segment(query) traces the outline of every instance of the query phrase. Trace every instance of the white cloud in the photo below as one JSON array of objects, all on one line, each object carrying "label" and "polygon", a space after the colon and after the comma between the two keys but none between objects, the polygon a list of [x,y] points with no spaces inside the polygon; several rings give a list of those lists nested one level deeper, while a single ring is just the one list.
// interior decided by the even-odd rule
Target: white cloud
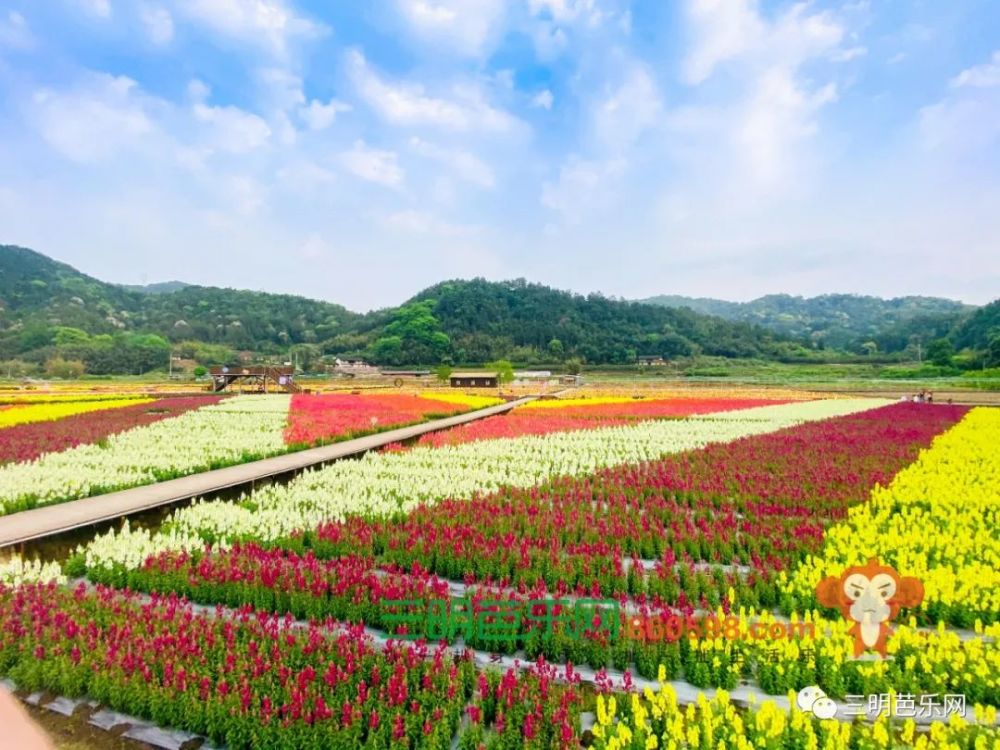
[{"label": "white cloud", "polygon": [[739,60],[742,64],[797,66],[806,60],[826,55],[834,56],[845,54],[839,47],[845,31],[830,12],[825,11],[808,14],[808,5],[804,3],[795,4],[772,22],[762,17],[754,0],[689,0],[688,16],[693,32],[693,44],[684,62],[683,77],[687,83],[695,85],[707,80],[719,65]]},{"label": "white cloud", "polygon": [[278,56],[283,56],[287,54],[294,40],[319,36],[326,32],[325,27],[295,13],[284,0],[176,0],[178,11],[191,20],[197,22],[218,33],[254,46],[262,46]]},{"label": "white cloud", "polygon": [[531,101],[533,107],[541,108],[546,110],[550,110],[554,102],[554,98],[552,93],[549,89],[545,89],[536,94]]},{"label": "white cloud", "polygon": [[831,83],[813,92],[804,91],[787,70],[776,66],[763,74],[756,81],[753,92],[742,111],[742,116],[735,129],[735,144],[749,166],[753,180],[760,185],[773,186],[792,175],[793,145],[800,139],[813,135],[817,129],[814,115],[819,109],[837,98],[836,87]]},{"label": "white cloud", "polygon": [[487,102],[484,93],[478,85],[459,84],[452,87],[451,98],[428,95],[421,84],[387,82],[371,69],[361,52],[354,50],[348,54],[347,62],[350,74],[360,96],[387,121],[402,125],[439,127],[447,130],[503,133],[512,132],[523,125],[520,121],[505,111],[494,107]]},{"label": "white cloud", "polygon": [[971,87],[984,88],[1000,86],[1000,50],[994,52],[990,61],[967,69],[958,74],[950,83],[953,87],[959,88],[964,87]]},{"label": "white cloud", "polygon": [[835,62],[847,62],[854,59],[865,56],[867,53],[867,48],[863,46],[855,46],[834,52],[831,56],[830,59]]},{"label": "white cloud", "polygon": [[112,14],[112,8],[110,0],[75,0],[77,6],[86,13],[95,17],[103,19],[109,19]]},{"label": "white cloud", "polygon": [[723,66],[738,85],[738,95],[711,118],[716,124],[712,142],[706,146],[706,161],[717,163],[716,150],[728,147],[731,158],[726,177],[729,182],[744,182],[747,189],[779,189],[790,184],[809,157],[802,145],[818,131],[818,112],[838,97],[834,81],[804,80],[799,74],[801,67],[814,60],[844,61],[861,54],[861,48],[842,49],[841,44],[847,34],[843,24],[829,11],[813,11],[807,3],[797,3],[771,20],[762,15],[755,0],[690,0],[687,13],[691,28],[691,48],[683,64],[683,78],[691,85],[701,84]]},{"label": "white cloud", "polygon": [[642,132],[654,125],[661,118],[663,107],[658,87],[646,65],[633,62],[622,67],[623,77],[595,104],[593,112],[594,126],[598,137],[605,147],[615,151],[632,144]]},{"label": "white cloud", "polygon": [[299,108],[299,115],[311,130],[317,131],[326,129],[334,122],[338,113],[351,111],[353,107],[332,97],[326,104],[318,100],[312,100],[308,105]]},{"label": "white cloud", "polygon": [[570,223],[576,223],[596,209],[606,205],[610,196],[614,195],[614,182],[624,173],[625,163],[618,159],[606,161],[589,161],[572,156],[562,165],[557,182],[544,182],[540,202],[548,208],[559,213]]},{"label": "white cloud", "polygon": [[436,50],[446,52],[455,51],[462,55],[479,57],[489,51],[502,32],[505,12],[505,0],[397,0],[397,7],[409,30],[423,41],[434,43]]},{"label": "white cloud", "polygon": [[236,154],[252,151],[266,144],[271,135],[271,128],[261,117],[232,106],[217,107],[196,102],[193,108],[195,119],[209,127],[207,142],[215,149]]},{"label": "white cloud", "polygon": [[172,15],[165,7],[143,3],[140,8],[140,18],[153,44],[162,45],[170,44],[174,34],[174,27]]},{"label": "white cloud", "polygon": [[304,260],[311,261],[319,260],[328,256],[330,248],[329,246],[318,233],[311,233],[300,246],[298,250],[298,256]]},{"label": "white cloud", "polygon": [[418,138],[412,138],[410,144],[413,150],[421,156],[438,161],[448,166],[462,179],[472,184],[485,189],[492,188],[495,184],[495,178],[491,167],[473,154],[456,148],[446,148],[426,142]]},{"label": "white cloud", "polygon": [[950,81],[951,88],[949,94],[939,101],[920,110],[919,121],[920,132],[924,147],[930,149],[947,149],[953,153],[962,152],[982,155],[983,151],[1000,141],[1000,51],[994,53],[989,62],[971,67],[961,72]]},{"label": "white cloud", "polygon": [[32,48],[35,42],[34,38],[23,16],[15,11],[9,11],[5,18],[0,18],[0,49],[6,48],[24,50]]},{"label": "white cloud", "polygon": [[449,223],[441,220],[428,213],[415,210],[406,210],[391,214],[385,218],[386,225],[394,229],[413,234],[430,234],[445,237],[467,237],[479,233],[479,228],[474,226]]},{"label": "white cloud", "polygon": [[262,68],[257,71],[256,76],[261,88],[261,97],[266,107],[282,112],[288,111],[305,104],[306,99],[303,90],[303,81],[300,76],[283,67],[270,66]]},{"label": "white cloud", "polygon": [[136,82],[126,77],[115,77],[105,74],[94,74],[82,85],[72,91],[61,92],[49,89],[39,89],[33,95],[31,105],[33,118],[42,137],[55,150],[74,161],[83,162],[95,162],[112,155],[115,151],[135,145],[143,138],[153,132],[154,126],[146,111],[147,101],[142,95]]},{"label": "white cloud", "polygon": [[362,179],[389,187],[396,188],[402,185],[404,178],[404,172],[398,164],[398,158],[395,152],[371,148],[359,139],[350,151],[345,152],[340,155],[340,160],[343,166],[351,172]]}]

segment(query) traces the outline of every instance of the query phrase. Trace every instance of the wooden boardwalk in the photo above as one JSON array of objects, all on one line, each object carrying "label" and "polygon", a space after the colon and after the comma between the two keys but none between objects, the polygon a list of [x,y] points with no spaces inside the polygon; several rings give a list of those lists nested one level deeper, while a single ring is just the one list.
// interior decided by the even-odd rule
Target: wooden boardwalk
[{"label": "wooden boardwalk", "polygon": [[228,489],[257,480],[269,478],[382,447],[391,443],[410,439],[431,432],[506,412],[535,398],[528,396],[506,403],[412,426],[394,429],[368,436],[292,453],[134,488],[38,508],[0,517],[0,548],[59,534],[83,527]]}]

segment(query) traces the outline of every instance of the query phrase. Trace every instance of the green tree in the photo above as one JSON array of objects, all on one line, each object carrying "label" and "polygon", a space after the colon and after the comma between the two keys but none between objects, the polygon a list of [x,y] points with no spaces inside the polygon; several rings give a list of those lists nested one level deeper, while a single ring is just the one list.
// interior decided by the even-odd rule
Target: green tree
[{"label": "green tree", "polygon": [[565,367],[568,374],[577,375],[582,371],[582,361],[578,358],[573,357],[565,361]]},{"label": "green tree", "polygon": [[58,346],[77,345],[87,343],[90,339],[89,334],[84,331],[77,328],[59,326],[54,328],[54,344]]},{"label": "green tree", "polygon": [[498,386],[502,386],[511,382],[514,380],[514,372],[512,363],[507,360],[497,360],[486,365],[486,368],[496,373]]},{"label": "green tree", "polygon": [[562,360],[565,356],[565,349],[561,340],[557,338],[553,338],[549,342],[547,347],[549,355],[558,360]]},{"label": "green tree", "polygon": [[867,341],[862,344],[862,349],[864,349],[867,355],[870,357],[878,351],[878,345],[873,341]]},{"label": "green tree", "polygon": [[395,313],[391,322],[385,326],[382,336],[374,343],[373,352],[377,360],[388,361],[392,364],[417,364],[441,361],[443,357],[449,353],[451,346],[450,338],[441,330],[439,321],[433,314],[435,300],[425,300],[401,306]]},{"label": "green tree", "polygon": [[67,360],[60,357],[55,357],[48,360],[45,365],[45,372],[47,376],[65,379],[73,379],[81,377],[86,372],[86,368],[83,362],[78,360]]},{"label": "green tree", "polygon": [[927,358],[932,364],[943,367],[951,366],[955,353],[955,349],[951,341],[945,338],[940,338],[933,341],[928,345],[927,352]]},{"label": "green tree", "polygon": [[1000,366],[1000,328],[991,329],[987,335],[987,344],[984,357],[986,367],[995,367]]},{"label": "green tree", "polygon": [[448,383],[453,370],[448,364],[441,364],[435,369],[435,373],[438,380],[444,383]]}]

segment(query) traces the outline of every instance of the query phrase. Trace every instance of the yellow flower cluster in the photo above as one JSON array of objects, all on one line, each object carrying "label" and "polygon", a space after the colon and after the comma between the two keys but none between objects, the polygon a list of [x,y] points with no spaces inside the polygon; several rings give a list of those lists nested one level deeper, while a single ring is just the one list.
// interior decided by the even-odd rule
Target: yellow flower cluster
[{"label": "yellow flower cluster", "polygon": [[[699,693],[697,701],[682,708],[678,706],[676,692],[668,683],[655,692],[650,689],[620,699],[598,695],[593,747],[599,750],[663,749],[697,748],[707,750],[776,750],[789,747],[806,748],[810,750],[846,750],[850,748],[876,748],[899,747],[926,750],[933,748],[975,748],[979,750],[1000,750],[1000,732],[973,725],[954,714],[947,723],[934,723],[929,732],[919,734],[912,719],[894,727],[887,716],[872,724],[841,722],[835,719],[820,721],[795,708],[795,694],[788,695],[792,708],[787,712],[768,700],[748,710],[739,709],[731,703],[728,693],[720,690],[712,700]],[[993,714],[978,712],[977,719],[988,721]]]},{"label": "yellow flower cluster", "polygon": [[133,399],[124,399],[76,401],[63,403],[44,403],[12,407],[7,409],[0,410],[0,428],[35,422],[52,421],[78,414],[99,410],[118,408],[151,402],[153,399]]},{"label": "yellow flower cluster", "polygon": [[471,410],[483,408],[501,403],[503,401],[497,397],[464,393],[460,392],[443,390],[426,390],[418,392],[418,396],[422,398],[431,399],[461,406]]},{"label": "yellow flower cluster", "polygon": [[1000,409],[976,407],[955,426],[935,439],[914,463],[896,475],[888,487],[875,487],[869,503],[851,509],[847,519],[827,530],[821,554],[807,559],[783,586],[800,601],[809,601],[818,582],[827,575],[839,575],[846,567],[877,556],[882,563],[894,566],[902,575],[919,577],[926,591],[921,609],[931,621],[944,620],[969,627],[978,616],[992,622],[1000,616]]},{"label": "yellow flower cluster", "polygon": [[[744,664],[754,664],[754,679],[766,690],[777,694],[819,681],[824,688],[845,684],[846,675],[856,673],[871,693],[884,692],[891,688],[914,693],[961,693],[968,697],[970,705],[981,700],[987,704],[1000,692],[1000,623],[984,628],[977,625],[977,636],[963,639],[942,624],[936,629],[917,629],[915,622],[896,624],[887,646],[892,661],[857,661],[854,657],[854,641],[848,630],[851,624],[841,619],[825,619],[814,611],[792,616],[784,632],[791,637],[754,639],[752,626],[757,623],[766,626],[780,621],[771,612],[741,609],[732,613],[738,620],[738,635],[692,640],[691,650],[712,666],[718,679],[718,664],[725,664],[737,679]],[[714,614],[722,623],[727,615],[720,610]]]}]

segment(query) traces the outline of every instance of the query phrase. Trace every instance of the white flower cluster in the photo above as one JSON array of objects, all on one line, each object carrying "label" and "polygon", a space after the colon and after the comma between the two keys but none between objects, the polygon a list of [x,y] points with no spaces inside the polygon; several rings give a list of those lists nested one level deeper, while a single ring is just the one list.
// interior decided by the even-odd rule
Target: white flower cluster
[{"label": "white flower cluster", "polygon": [[423,447],[400,453],[370,453],[359,459],[343,460],[317,470],[307,471],[288,484],[265,486],[235,501],[202,501],[176,511],[157,535],[125,531],[102,538],[86,549],[89,567],[97,563],[133,566],[158,549],[200,548],[204,540],[251,538],[266,542],[352,514],[375,516],[408,510],[422,502],[433,502],[446,497],[460,498],[496,490],[502,486],[529,487],[557,475],[584,475],[604,467],[652,460],[669,453],[699,448],[711,442],[725,442],[798,424],[867,410],[890,402],[873,399],[841,399],[760,407],[689,419],[645,421],[632,425],[474,442],[437,448]]},{"label": "white flower cluster", "polygon": [[45,583],[52,581],[62,584],[66,583],[66,578],[62,573],[59,563],[43,563],[37,560],[31,561],[26,561],[15,555],[12,559],[0,563],[0,584],[15,587],[24,583]]},{"label": "white flower cluster", "polygon": [[35,460],[0,467],[0,515],[21,508],[27,503],[43,505],[151,483],[161,480],[282,453],[286,448],[283,437],[290,401],[289,394],[235,397],[161,421],[113,435],[101,444],[82,445],[62,452],[46,454]]}]

